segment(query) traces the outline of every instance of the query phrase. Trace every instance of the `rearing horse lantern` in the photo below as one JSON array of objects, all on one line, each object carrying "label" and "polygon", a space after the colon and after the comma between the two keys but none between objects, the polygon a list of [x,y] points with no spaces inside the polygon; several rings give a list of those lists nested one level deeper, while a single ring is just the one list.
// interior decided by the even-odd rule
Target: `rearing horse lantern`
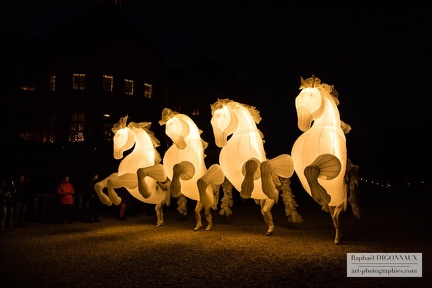
[{"label": "rearing horse lantern", "polygon": [[195,207],[196,225],[194,229],[196,232],[203,226],[200,213],[203,208],[207,222],[206,232],[212,229],[212,220],[211,209],[216,209],[219,200],[218,195],[219,187],[224,181],[224,175],[222,170],[219,165],[213,164],[207,169],[204,159],[205,157],[204,151],[208,144],[201,137],[202,132],[191,118],[184,114],[173,111],[168,108],[164,108],[162,112],[162,118],[159,122],[160,125],[165,125],[165,133],[172,140],[173,144],[166,152],[163,159],[165,173],[171,181],[171,195],[175,198],[186,197],[197,202]]},{"label": "rearing horse lantern", "polygon": [[303,187],[317,203],[321,205],[323,210],[330,213],[336,230],[335,244],[339,244],[342,237],[340,221],[340,213],[346,209],[347,201],[347,185],[344,179],[347,162],[347,151],[345,134],[349,132],[351,127],[340,120],[339,111],[337,107],[339,103],[338,95],[334,87],[321,82],[319,78],[313,76],[305,80],[301,78],[300,92],[295,101],[298,120],[298,128],[304,132],[294,143],[291,154],[293,158],[296,173]]},{"label": "rearing horse lantern", "polygon": [[[273,235],[274,225],[271,210],[274,204],[278,202],[279,192],[275,183],[279,183],[279,177],[290,178],[294,172],[293,162],[290,155],[284,154],[278,156],[272,159],[267,159],[264,147],[263,135],[256,125],[262,120],[258,110],[254,107],[228,99],[218,99],[215,103],[211,105],[212,113],[212,117],[211,122],[216,145],[221,148],[219,156],[219,163],[226,177],[240,194],[243,199],[253,198],[255,202],[261,206],[261,212],[268,229],[266,235]],[[296,217],[296,222],[301,222],[300,217]],[[292,212],[298,215],[294,207]]]},{"label": "rearing horse lantern", "polygon": [[[117,171],[95,184],[95,189],[101,202],[107,206],[116,205],[120,205],[121,199],[114,189],[122,187],[126,188],[133,197],[145,203],[152,204],[158,204],[165,200],[168,195],[159,186],[158,181],[162,182],[166,180],[165,172],[161,163],[161,157],[156,149],[159,145],[159,141],[150,130],[151,122],[142,122],[138,123],[134,122],[127,123],[128,116],[120,118],[119,122],[113,125],[112,130],[114,134],[113,143],[113,155],[116,160],[123,159],[120,163]],[[131,148],[133,150],[127,156],[123,158],[123,153]],[[106,194],[102,191],[105,189],[109,192]],[[158,219],[158,222],[163,221],[163,219]],[[145,171],[144,175],[141,171]]]}]

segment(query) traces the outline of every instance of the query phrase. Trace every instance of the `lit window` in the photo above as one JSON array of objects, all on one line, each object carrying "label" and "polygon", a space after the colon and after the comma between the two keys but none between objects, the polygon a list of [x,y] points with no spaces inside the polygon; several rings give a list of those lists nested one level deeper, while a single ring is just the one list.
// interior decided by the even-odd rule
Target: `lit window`
[{"label": "lit window", "polygon": [[83,142],[84,140],[85,117],[85,114],[72,114],[70,130],[69,137],[69,141],[72,142]]},{"label": "lit window", "polygon": [[85,88],[85,74],[73,74],[73,90],[84,90]]},{"label": "lit window", "polygon": [[54,143],[55,139],[56,123],[56,119],[55,114],[53,114],[44,119],[46,120],[44,122],[45,124],[41,135],[42,142],[47,143],[47,142],[52,143]]},{"label": "lit window", "polygon": [[147,98],[152,98],[152,84],[146,83],[144,83],[144,97]]},{"label": "lit window", "polygon": [[201,114],[199,112],[199,108],[195,108],[194,110],[193,108],[192,115],[198,116],[197,115]]},{"label": "lit window", "polygon": [[112,92],[113,90],[113,76],[103,75],[103,91]]},{"label": "lit window", "polygon": [[22,82],[20,86],[20,89],[26,91],[33,91],[35,90],[34,83],[28,82]]},{"label": "lit window", "polygon": [[128,95],[133,95],[134,85],[134,84],[133,80],[125,79],[125,94]]},{"label": "lit window", "polygon": [[113,125],[112,124],[104,123],[102,125],[102,134],[104,141],[111,141],[113,138],[113,134],[112,129]]},{"label": "lit window", "polygon": [[54,92],[56,88],[56,77],[57,76],[54,75],[50,76],[49,85],[49,91]]},{"label": "lit window", "polygon": [[108,114],[103,114],[103,122],[101,128],[102,136],[105,141],[111,141],[113,138],[113,133],[112,131],[113,123],[111,123],[111,116]]}]

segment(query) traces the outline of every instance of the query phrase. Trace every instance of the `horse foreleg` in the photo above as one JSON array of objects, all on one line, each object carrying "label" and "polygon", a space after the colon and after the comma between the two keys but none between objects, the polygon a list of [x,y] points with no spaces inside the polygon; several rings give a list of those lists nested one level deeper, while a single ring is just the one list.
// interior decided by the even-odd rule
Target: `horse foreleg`
[{"label": "horse foreleg", "polygon": [[117,188],[113,183],[112,179],[109,179],[108,182],[108,186],[107,184],[108,189],[108,193],[109,199],[111,202],[117,206],[118,205],[121,203],[121,199],[118,195],[114,189],[115,188]]},{"label": "horse foreleg", "polygon": [[137,175],[133,173],[126,173],[122,175],[114,178],[109,179],[107,183],[108,193],[108,195],[110,199],[115,205],[119,205],[121,203],[121,199],[118,195],[114,189],[123,187],[127,189],[134,189],[138,186],[138,182]]},{"label": "horse foreleg", "polygon": [[161,182],[165,181],[166,177],[163,166],[161,164],[157,164],[155,165],[143,168],[139,168],[137,171],[138,187],[139,193],[146,199],[150,197],[151,195],[151,191],[150,191],[146,181],[146,177],[149,177]]},{"label": "horse foreleg", "polygon": [[102,203],[108,206],[110,206],[113,204],[108,196],[104,193],[103,194],[103,189],[107,187],[108,184],[107,183],[109,179],[117,176],[117,173],[114,173],[109,176],[101,181],[96,183],[94,187],[97,194],[99,198]]},{"label": "horse foreleg", "polygon": [[254,180],[259,179],[260,175],[259,172],[259,167],[260,163],[257,159],[253,158],[245,162],[243,166],[244,171],[244,178],[242,182],[241,187],[240,196],[244,199],[249,199],[254,189]]},{"label": "horse foreleg", "polygon": [[[199,193],[200,200],[204,207],[211,207],[215,210],[217,207],[217,199],[215,199],[215,195],[219,190],[219,186],[225,181],[225,177],[221,168],[218,164],[213,164],[206,172],[205,174],[200,177],[197,181],[197,186]],[[210,186],[217,187],[216,193]]]},{"label": "horse foreleg", "polygon": [[342,241],[343,235],[342,229],[340,221],[340,217],[341,213],[343,210],[344,204],[342,203],[341,205],[337,206],[327,206],[329,207],[329,211],[333,221],[334,226],[336,231],[334,243],[337,245]]},{"label": "horse foreleg", "polygon": [[195,208],[196,226],[194,229],[194,231],[195,231],[199,230],[202,226],[201,215],[201,211],[203,208],[203,207],[202,203],[198,201]]}]

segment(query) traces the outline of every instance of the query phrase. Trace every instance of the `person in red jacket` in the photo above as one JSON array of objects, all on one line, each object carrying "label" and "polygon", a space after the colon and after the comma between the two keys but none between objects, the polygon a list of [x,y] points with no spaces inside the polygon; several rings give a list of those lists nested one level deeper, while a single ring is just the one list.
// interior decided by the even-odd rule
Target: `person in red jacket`
[{"label": "person in red jacket", "polygon": [[59,185],[57,188],[57,193],[60,198],[60,223],[63,224],[65,219],[66,220],[67,220],[69,224],[73,224],[74,202],[74,188],[72,184],[70,182],[70,177],[66,175],[63,179],[63,180]]}]

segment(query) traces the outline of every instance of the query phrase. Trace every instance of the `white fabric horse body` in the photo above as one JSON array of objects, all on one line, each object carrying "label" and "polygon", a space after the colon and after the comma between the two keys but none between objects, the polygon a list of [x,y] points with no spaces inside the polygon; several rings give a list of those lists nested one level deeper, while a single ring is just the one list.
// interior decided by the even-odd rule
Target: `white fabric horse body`
[{"label": "white fabric horse body", "polygon": [[[138,123],[130,122],[126,127],[127,116],[120,119],[119,123],[115,124],[112,130],[115,133],[113,141],[114,149],[114,159],[122,159],[124,151],[128,150],[134,147],[133,151],[122,160],[119,165],[118,171],[110,175],[101,181],[95,184],[95,188],[102,203],[109,206],[113,204],[118,205],[122,202],[114,189],[122,187],[126,188],[133,197],[143,202],[151,204],[156,204],[165,199],[165,192],[159,188],[157,181],[164,181],[166,177],[164,172],[163,167],[160,163],[161,159],[159,154],[155,148],[160,144],[149,129],[151,123],[147,122]],[[138,184],[137,169],[144,167],[149,167],[153,167],[153,177],[147,177],[145,180],[147,188],[146,193],[142,193],[138,188]],[[103,191],[104,187],[108,189],[108,196]]]},{"label": "white fabric horse body", "polygon": [[296,99],[296,105],[299,129],[304,132],[294,143],[291,154],[293,158],[295,170],[304,188],[316,202],[320,204],[324,210],[330,212],[336,229],[335,243],[339,243],[341,238],[339,216],[340,212],[346,209],[347,197],[347,186],[344,180],[347,158],[347,154],[345,133],[349,133],[350,126],[342,122],[339,115],[337,94],[333,87],[320,82],[318,78],[312,77],[302,81],[301,91]]},{"label": "white fabric horse body", "polygon": [[[171,193],[173,197],[177,198],[183,195],[190,199],[197,201],[197,205],[195,212],[197,222],[196,231],[202,226],[200,214],[201,208],[207,208],[206,215],[208,222],[207,230],[212,229],[212,221],[209,212],[210,207],[216,209],[218,201],[218,194],[214,193],[213,187],[223,184],[224,176],[221,168],[217,165],[212,165],[208,170],[204,160],[205,156],[204,151],[208,144],[201,139],[201,131],[190,117],[184,114],[178,113],[166,108],[162,111],[162,118],[159,122],[160,125],[166,125],[166,133],[174,143],[166,152],[163,159],[163,165],[167,176],[171,181]],[[201,189],[199,187],[199,182],[202,182]]]},{"label": "white fabric horse body", "polygon": [[274,227],[271,212],[271,208],[278,199],[279,195],[273,180],[280,176],[286,178],[291,177],[294,172],[293,163],[291,157],[285,154],[279,156],[271,160],[267,160],[264,148],[263,136],[255,124],[260,122],[261,118],[258,111],[253,107],[233,101],[229,99],[219,99],[211,106],[213,115],[211,122],[215,139],[216,145],[221,148],[219,159],[220,164],[224,173],[227,178],[244,199],[253,198],[261,206],[264,219],[268,227],[267,235],[272,235]]}]

